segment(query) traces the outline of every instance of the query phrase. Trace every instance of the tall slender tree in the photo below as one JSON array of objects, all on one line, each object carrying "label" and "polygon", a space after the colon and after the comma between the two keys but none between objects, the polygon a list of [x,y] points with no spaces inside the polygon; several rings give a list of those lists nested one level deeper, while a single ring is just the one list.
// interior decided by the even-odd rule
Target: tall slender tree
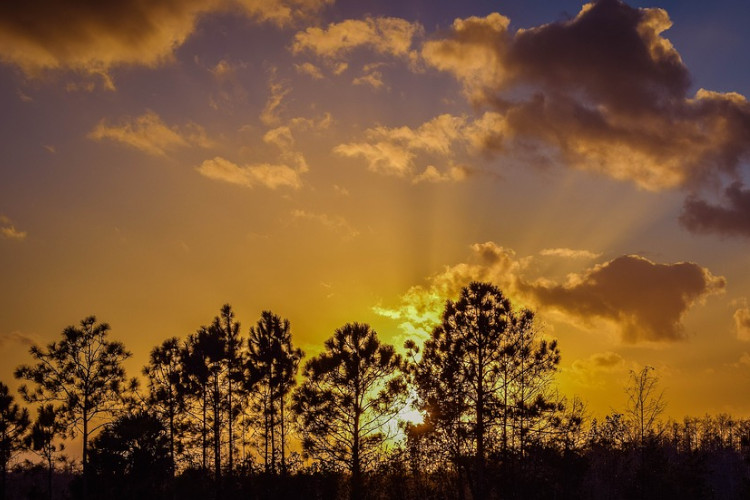
[{"label": "tall slender tree", "polygon": [[228,434],[228,469],[231,475],[234,469],[234,451],[235,445],[234,424],[238,411],[239,400],[237,393],[241,388],[241,383],[243,379],[243,340],[240,336],[240,323],[235,320],[231,305],[225,304],[222,308],[219,316],[215,317],[211,327],[212,333],[224,342],[224,382],[226,386],[226,415]]},{"label": "tall slender tree", "polygon": [[268,311],[264,311],[256,326],[251,327],[248,345],[248,354],[249,389],[256,388],[263,422],[264,463],[266,472],[276,471],[278,457],[282,474],[286,474],[286,441],[288,432],[287,419],[287,397],[294,384],[300,361],[303,355],[301,349],[292,347],[290,322]]},{"label": "tall slender tree", "polygon": [[182,386],[182,350],[179,340],[175,337],[166,340],[160,345],[153,348],[150,354],[149,363],[143,369],[143,374],[147,378],[149,391],[148,399],[149,407],[157,412],[166,423],[169,443],[171,467],[173,477],[176,469],[177,436],[181,418],[185,410],[185,392]]},{"label": "tall slender tree", "polygon": [[354,500],[362,497],[362,472],[372,464],[386,439],[388,426],[404,406],[406,387],[402,374],[402,359],[391,345],[381,344],[375,331],[367,324],[350,323],[336,330],[333,337],[325,341],[325,351],[307,362],[304,369],[305,380],[293,395],[293,409],[298,416],[304,452],[333,467],[341,467],[350,473],[350,497]]},{"label": "tall slender tree", "polygon": [[47,466],[47,479],[48,499],[51,500],[53,496],[52,480],[55,467],[55,460],[64,458],[61,454],[64,449],[64,444],[58,440],[65,438],[66,424],[60,417],[60,412],[51,404],[47,404],[37,407],[37,417],[33,424],[31,431],[26,437],[26,446],[44,460]]},{"label": "tall slender tree", "polygon": [[461,290],[458,301],[448,300],[440,324],[425,343],[421,358],[411,367],[421,408],[428,413],[428,420],[442,431],[453,451],[459,475],[462,450],[471,449],[474,479],[470,482],[476,498],[486,498],[485,465],[491,431],[500,426],[501,452],[506,455],[512,430],[517,429],[521,446],[533,420],[548,403],[544,390],[549,373],[553,372],[559,360],[558,344],[538,339],[531,310],[513,311],[510,301],[499,289],[490,283],[472,282]]},{"label": "tall slender tree", "polygon": [[630,371],[628,384],[625,391],[628,397],[628,405],[626,411],[626,418],[630,428],[632,440],[638,443],[639,447],[643,448],[646,440],[654,431],[657,421],[665,409],[666,405],[662,391],[658,391],[658,377],[653,373],[655,369],[650,366],[646,366],[638,372]]},{"label": "tall slender tree", "polygon": [[14,402],[14,398],[10,393],[8,386],[0,382],[0,470],[2,475],[0,478],[0,499],[5,500],[6,496],[7,472],[9,464],[15,455],[25,447],[23,436],[30,424],[28,410],[21,408],[18,404]]},{"label": "tall slender tree", "polygon": [[22,365],[16,369],[15,376],[34,384],[33,389],[23,384],[19,390],[26,401],[58,404],[72,426],[71,433],[80,432],[82,437],[83,492],[84,500],[88,497],[87,474],[89,437],[106,422],[97,418],[110,414],[116,410],[121,402],[120,393],[125,380],[125,371],[121,363],[131,355],[120,342],[111,341],[107,338],[110,328],[107,323],[98,323],[93,315],[82,320],[79,327],[69,326],[62,333],[62,340],[49,344],[45,349],[34,346],[30,349],[31,356],[38,362],[34,365]]},{"label": "tall slender tree", "polygon": [[200,330],[193,334],[189,335],[181,351],[181,376],[180,385],[181,395],[190,405],[190,410],[197,410],[199,415],[192,418],[199,420],[200,431],[201,469],[204,473],[208,470],[208,432],[209,418],[208,414],[209,404],[209,372],[207,354],[204,350],[204,344],[200,340]]}]

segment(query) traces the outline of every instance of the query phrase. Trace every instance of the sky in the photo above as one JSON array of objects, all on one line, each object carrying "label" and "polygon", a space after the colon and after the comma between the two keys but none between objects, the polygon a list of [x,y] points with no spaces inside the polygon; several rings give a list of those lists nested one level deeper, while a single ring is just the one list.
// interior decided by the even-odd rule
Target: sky
[{"label": "sky", "polygon": [[555,1],[185,0],[100,2],[44,0],[0,3],[0,381],[16,388],[12,369],[30,361],[29,346],[57,341],[63,329],[93,314],[134,354],[126,363],[129,375],[138,375],[152,347],[171,336],[185,337],[213,319],[224,303],[231,303],[245,333],[265,309],[290,319],[295,343],[313,356],[336,328],[350,321],[369,322],[384,341],[400,345],[407,339],[424,340],[439,319],[444,303],[472,279],[496,283],[516,306],[534,309],[542,336],[558,339],[562,358],[557,378],[562,395],[582,397],[592,417],[623,410],[628,372],[653,365],[673,417],[725,412],[750,418],[750,177],[750,68],[749,2],[739,1]]}]

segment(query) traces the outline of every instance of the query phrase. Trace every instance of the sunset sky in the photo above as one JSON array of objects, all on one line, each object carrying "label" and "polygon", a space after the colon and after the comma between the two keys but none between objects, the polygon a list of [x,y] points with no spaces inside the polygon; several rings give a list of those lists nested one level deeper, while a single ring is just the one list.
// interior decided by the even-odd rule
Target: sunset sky
[{"label": "sunset sky", "polygon": [[558,377],[563,394],[583,397],[593,417],[624,408],[627,370],[654,365],[672,417],[724,412],[750,417],[750,94],[750,2],[666,0],[584,3],[566,0],[185,0],[98,2],[45,0],[0,3],[0,380],[14,387],[13,368],[30,361],[28,346],[56,341],[63,329],[92,314],[112,325],[111,335],[134,353],[126,368],[137,375],[152,347],[170,336],[184,337],[212,319],[224,303],[232,303],[245,335],[265,308],[290,319],[295,342],[309,354],[316,354],[334,329],[350,321],[369,322],[388,343],[427,337],[448,298],[472,279],[493,281],[519,306],[534,308],[544,335],[559,339],[562,360]]}]

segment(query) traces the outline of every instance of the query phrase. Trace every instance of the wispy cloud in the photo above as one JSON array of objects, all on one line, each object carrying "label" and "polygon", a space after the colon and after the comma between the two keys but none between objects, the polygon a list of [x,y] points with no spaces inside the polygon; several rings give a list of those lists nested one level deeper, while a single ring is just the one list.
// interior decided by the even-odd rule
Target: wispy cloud
[{"label": "wispy cloud", "polygon": [[155,156],[166,156],[168,152],[178,149],[196,146],[206,148],[213,146],[213,142],[208,138],[204,129],[196,124],[190,123],[182,127],[168,127],[154,111],[149,111],[138,117],[126,117],[114,124],[110,124],[107,120],[103,120],[89,133],[88,138],[95,140],[101,140],[106,139],[121,143]]},{"label": "wispy cloud", "polygon": [[746,299],[742,299],[739,303],[740,307],[736,309],[733,315],[735,326],[736,335],[739,340],[750,342],[750,307]]},{"label": "wispy cloud", "polygon": [[299,220],[306,220],[315,222],[339,234],[345,239],[351,239],[357,237],[359,234],[344,217],[335,215],[330,215],[323,213],[316,213],[300,209],[292,210],[292,218]]},{"label": "wispy cloud", "polygon": [[6,216],[0,214],[0,236],[5,239],[17,241],[21,241],[25,240],[27,236],[27,232],[17,229],[11,220]]},{"label": "wispy cloud", "polygon": [[224,182],[244,187],[251,188],[258,186],[263,186],[270,189],[285,188],[298,189],[303,185],[300,175],[307,168],[295,168],[282,164],[255,164],[240,166],[221,157],[216,157],[205,161],[196,169],[200,174],[210,179]]},{"label": "wispy cloud", "polygon": [[35,335],[23,333],[19,331],[12,331],[14,332],[0,333],[0,347],[6,347],[13,344],[29,347],[37,344],[38,340]]},{"label": "wispy cloud", "polygon": [[572,259],[597,259],[601,254],[592,252],[587,250],[575,250],[567,248],[549,248],[547,249],[543,249],[538,253],[542,256],[549,256]]},{"label": "wispy cloud", "polygon": [[[364,141],[339,144],[333,149],[336,154],[347,157],[364,159],[370,171],[411,179],[413,182],[428,181],[457,181],[465,179],[472,169],[465,166],[458,166],[454,163],[457,156],[466,153],[470,155],[477,153],[487,144],[492,142],[501,125],[497,123],[501,116],[493,112],[488,112],[473,121],[467,117],[442,114],[414,128],[405,126],[392,128],[380,126],[366,130]],[[439,168],[437,162],[444,163]]]},{"label": "wispy cloud", "polygon": [[608,351],[606,352],[596,353],[586,358],[574,360],[571,365],[569,371],[578,382],[587,386],[602,386],[604,382],[602,376],[606,374],[624,374],[628,368],[626,361],[619,353]]},{"label": "wispy cloud", "polygon": [[260,116],[262,123],[267,126],[272,126],[278,124],[281,120],[280,114],[284,109],[283,99],[288,95],[291,90],[286,82],[276,80],[276,73],[275,69],[272,73],[268,86],[269,90],[269,96],[265,106]]}]

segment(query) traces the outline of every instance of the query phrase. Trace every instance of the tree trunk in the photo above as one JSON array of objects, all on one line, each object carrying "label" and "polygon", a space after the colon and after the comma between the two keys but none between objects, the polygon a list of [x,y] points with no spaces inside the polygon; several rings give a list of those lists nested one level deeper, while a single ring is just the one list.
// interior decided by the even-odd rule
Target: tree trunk
[{"label": "tree trunk", "polygon": [[48,492],[48,500],[52,500],[53,495],[52,491],[53,465],[53,459],[51,448],[47,456],[48,462],[47,480]]},{"label": "tree trunk", "polygon": [[264,427],[264,461],[265,471],[267,474],[270,472],[269,451],[269,414],[267,398],[263,401]]},{"label": "tree trunk", "polygon": [[174,409],[172,404],[170,404],[169,417],[169,442],[170,450],[171,472],[171,476],[173,480],[175,476],[176,463],[175,454],[174,421]]},{"label": "tree trunk", "polygon": [[6,500],[7,471],[7,460],[2,456],[2,473],[0,479],[0,500]]},{"label": "tree trunk", "polygon": [[85,399],[82,419],[83,423],[83,427],[82,438],[83,442],[82,447],[82,481],[83,479],[82,490],[83,494],[82,496],[83,500],[88,500],[88,448],[88,415],[87,402]]},{"label": "tree trunk", "polygon": [[207,469],[207,404],[207,388],[204,384],[203,389],[202,419],[202,467],[204,474]]},{"label": "tree trunk", "polygon": [[484,358],[481,344],[478,351],[477,383],[477,403],[476,412],[477,424],[476,433],[477,437],[476,454],[476,476],[477,484],[476,486],[477,498],[485,498],[484,493],[484,470],[485,448],[485,418],[484,411],[485,409],[483,377],[484,372],[483,367]]},{"label": "tree trunk", "polygon": [[[350,497],[351,500],[359,500],[361,495],[361,480],[360,435],[360,422],[361,412],[359,388],[359,378],[356,376],[355,383],[354,408],[354,424],[352,446],[351,480]],[[357,367],[357,374],[358,376],[359,367]]]},{"label": "tree trunk", "polygon": [[286,472],[285,445],[285,424],[284,407],[285,405],[283,393],[280,399],[280,428],[281,438],[280,436],[281,444],[281,470],[282,476],[286,476]]},{"label": "tree trunk", "polygon": [[230,476],[233,474],[233,468],[234,470],[233,461],[233,418],[232,395],[232,387],[231,372],[228,382],[228,403],[229,407],[228,414],[228,439],[229,443],[228,454],[228,469]]},{"label": "tree trunk", "polygon": [[218,381],[218,376],[215,376],[214,380],[213,397],[213,411],[214,417],[213,421],[214,457],[214,473],[216,494],[216,498],[221,498],[220,494],[221,486],[221,451],[220,447],[221,443],[220,414],[220,405]]},{"label": "tree trunk", "polygon": [[273,397],[271,395],[270,404],[270,432],[271,454],[271,469],[274,474],[277,472],[276,466],[276,448],[277,450],[276,441],[276,436],[275,405]]}]

